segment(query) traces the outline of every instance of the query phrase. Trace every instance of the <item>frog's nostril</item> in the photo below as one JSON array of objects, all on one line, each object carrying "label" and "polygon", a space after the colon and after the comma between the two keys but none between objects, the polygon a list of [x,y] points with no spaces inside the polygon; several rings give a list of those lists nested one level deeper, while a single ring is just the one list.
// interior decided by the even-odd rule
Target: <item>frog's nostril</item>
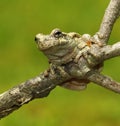
[{"label": "frog's nostril", "polygon": [[39,37],[35,36],[35,40],[37,43],[38,38]]},{"label": "frog's nostril", "polygon": [[37,34],[35,37],[35,41],[38,42],[40,40],[41,34]]}]

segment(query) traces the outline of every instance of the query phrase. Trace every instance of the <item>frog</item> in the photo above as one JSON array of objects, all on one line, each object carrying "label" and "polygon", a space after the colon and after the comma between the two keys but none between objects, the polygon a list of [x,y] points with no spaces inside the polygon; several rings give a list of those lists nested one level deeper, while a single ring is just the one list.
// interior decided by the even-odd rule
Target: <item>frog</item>
[{"label": "frog", "polygon": [[[77,73],[74,73],[74,69],[78,69],[78,73],[80,74],[81,72],[81,76],[85,74],[82,72],[86,71],[86,73],[93,67],[96,71],[100,72],[103,64],[101,63],[96,65],[93,60],[87,60],[88,59],[85,54],[89,52],[90,48],[94,45],[100,46],[91,40],[91,35],[87,34],[80,35],[79,33],[73,32],[65,33],[67,32],[62,32],[60,29],[56,28],[52,30],[50,34],[46,35],[45,35],[42,33],[38,33],[35,37],[35,41],[39,50],[42,51],[49,60],[50,64],[54,65],[55,66],[62,66],[66,65],[67,70],[70,70],[70,72],[69,72],[72,77],[69,81],[65,82],[64,83],[59,85],[59,86],[72,90],[80,91],[86,88],[90,81],[87,79],[83,77],[77,76]],[[72,62],[74,62],[75,63],[75,67],[72,68],[70,64]],[[81,58],[86,60],[82,60],[83,61],[88,64],[87,67],[84,64],[84,62],[82,62],[81,63]],[[91,57],[93,55],[92,53]],[[90,69],[89,68],[90,66]]]}]

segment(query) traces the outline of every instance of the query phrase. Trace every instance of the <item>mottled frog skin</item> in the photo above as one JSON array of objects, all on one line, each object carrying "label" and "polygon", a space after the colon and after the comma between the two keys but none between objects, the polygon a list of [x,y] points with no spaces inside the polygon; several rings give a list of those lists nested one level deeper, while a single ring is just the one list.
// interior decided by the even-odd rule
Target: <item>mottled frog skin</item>
[{"label": "mottled frog skin", "polygon": [[[81,56],[85,57],[82,55],[87,52],[94,43],[92,43],[91,39],[90,41],[91,37],[89,34],[85,34],[81,36],[80,34],[73,32],[68,33],[62,32],[58,29],[54,29],[49,35],[39,34],[36,35],[35,40],[40,51],[42,51],[48,58],[51,63],[55,65],[60,66],[66,64],[66,65],[71,62],[73,61],[74,62],[77,64],[79,61]],[[81,90],[85,88],[89,82],[89,80],[85,79],[80,79],[74,78],[69,81],[62,84],[60,86],[64,87],[68,89],[75,90]],[[87,69],[83,67],[82,68],[80,67],[81,72],[82,70],[83,69]],[[100,66],[96,68],[99,70]],[[86,62],[90,62],[92,61],[88,61]],[[73,72],[74,74],[74,69]]]}]

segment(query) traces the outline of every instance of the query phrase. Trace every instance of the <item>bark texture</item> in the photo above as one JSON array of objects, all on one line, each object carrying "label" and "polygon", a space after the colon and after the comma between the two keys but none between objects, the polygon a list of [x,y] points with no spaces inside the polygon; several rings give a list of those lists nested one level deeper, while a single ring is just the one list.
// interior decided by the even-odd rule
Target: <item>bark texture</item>
[{"label": "bark texture", "polygon": [[22,83],[15,87],[7,91],[2,94],[0,94],[0,118],[2,118],[6,116],[15,110],[19,108],[23,105],[27,103],[36,98],[42,98],[47,96],[51,90],[55,88],[57,84],[61,84],[62,83],[70,78],[70,76],[66,73],[63,74],[61,70],[57,68],[53,68],[52,66],[52,71],[50,70],[47,71],[34,78]]},{"label": "bark texture", "polygon": [[115,22],[120,15],[120,0],[111,0],[106,10],[101,24],[100,27],[99,31],[95,34],[94,39],[95,37],[95,41],[105,43],[107,43],[109,39],[110,35],[112,31],[112,29],[114,25]]}]

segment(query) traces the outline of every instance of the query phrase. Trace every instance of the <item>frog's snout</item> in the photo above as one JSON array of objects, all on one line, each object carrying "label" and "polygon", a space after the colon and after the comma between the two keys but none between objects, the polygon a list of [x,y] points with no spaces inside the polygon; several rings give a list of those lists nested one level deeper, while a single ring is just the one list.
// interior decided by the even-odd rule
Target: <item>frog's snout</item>
[{"label": "frog's snout", "polygon": [[35,37],[35,41],[36,43],[41,40],[40,39],[41,34],[37,34]]}]

